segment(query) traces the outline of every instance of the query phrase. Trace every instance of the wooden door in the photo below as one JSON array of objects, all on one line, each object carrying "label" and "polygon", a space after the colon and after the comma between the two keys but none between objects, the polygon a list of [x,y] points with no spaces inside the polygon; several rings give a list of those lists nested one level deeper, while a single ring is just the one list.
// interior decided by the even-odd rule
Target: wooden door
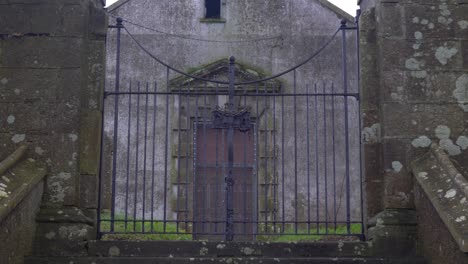
[{"label": "wooden door", "polygon": [[[194,238],[201,240],[224,240],[225,235],[226,207],[225,177],[227,176],[228,156],[227,129],[214,129],[199,124],[197,128],[195,153],[196,161],[194,184],[195,193],[194,198]],[[236,241],[252,240],[255,226],[256,213],[254,167],[254,140],[253,131],[241,132],[237,130],[234,134],[234,168],[233,172],[234,186],[234,229]]]}]

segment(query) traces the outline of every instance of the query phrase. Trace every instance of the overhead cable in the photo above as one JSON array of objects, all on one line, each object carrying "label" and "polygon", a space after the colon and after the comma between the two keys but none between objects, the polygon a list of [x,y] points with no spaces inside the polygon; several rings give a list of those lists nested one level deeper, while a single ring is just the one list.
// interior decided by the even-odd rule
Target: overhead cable
[{"label": "overhead cable", "polygon": [[[247,43],[265,41],[277,39],[281,39],[282,37],[280,35],[261,38],[257,38],[240,40],[223,40],[207,39],[195,37],[187,35],[171,33],[160,30],[142,25],[126,19],[122,18],[122,21],[132,25],[146,30],[173,37],[184,39],[204,42],[221,43]],[[117,18],[117,16],[110,14],[108,15],[115,18]]]},{"label": "overhead cable", "polygon": [[[234,85],[245,85],[257,83],[264,82],[280,77],[286,74],[295,70],[309,62],[316,57],[326,48],[330,45],[337,35],[342,28],[340,26],[336,31],[326,43],[306,59],[300,63],[293,67],[289,69],[269,77],[252,81],[237,83]],[[130,33],[125,26],[123,28],[140,49],[153,59],[169,69],[174,71],[180,74],[194,79],[213,83],[224,84],[229,84],[229,82],[214,80],[198,77],[183,71],[175,68],[164,62],[149,51],[136,39],[134,35]]]}]

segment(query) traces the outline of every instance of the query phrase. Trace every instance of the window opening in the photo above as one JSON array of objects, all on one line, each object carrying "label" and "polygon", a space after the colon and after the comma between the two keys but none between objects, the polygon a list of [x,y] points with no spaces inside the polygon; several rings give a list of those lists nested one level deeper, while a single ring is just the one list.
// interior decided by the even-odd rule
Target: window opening
[{"label": "window opening", "polygon": [[205,0],[206,15],[205,18],[212,19],[220,19],[221,17],[221,0]]}]

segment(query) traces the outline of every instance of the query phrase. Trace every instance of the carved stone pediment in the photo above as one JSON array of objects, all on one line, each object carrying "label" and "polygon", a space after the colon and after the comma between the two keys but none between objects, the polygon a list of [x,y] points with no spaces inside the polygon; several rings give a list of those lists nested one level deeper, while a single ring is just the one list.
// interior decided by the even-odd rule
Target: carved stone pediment
[{"label": "carved stone pediment", "polygon": [[[190,90],[191,91],[208,91],[212,92],[215,90],[223,93],[228,91],[228,85],[209,82],[185,76],[180,76],[170,80],[170,87],[173,92]],[[229,80],[229,63],[228,59],[223,59],[198,67],[189,71],[190,74],[198,78],[228,82]],[[267,76],[259,71],[240,63],[236,63],[235,68],[235,83],[242,83],[260,80],[266,78]],[[260,92],[281,92],[281,82],[277,79],[258,83],[245,85],[235,85],[236,92],[254,92],[258,90]]]}]

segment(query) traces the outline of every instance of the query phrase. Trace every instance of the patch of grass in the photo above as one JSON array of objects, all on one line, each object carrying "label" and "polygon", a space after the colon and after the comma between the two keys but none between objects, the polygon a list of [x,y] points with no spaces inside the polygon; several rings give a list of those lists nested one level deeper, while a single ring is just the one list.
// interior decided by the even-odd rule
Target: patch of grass
[{"label": "patch of grass", "polygon": [[[115,216],[114,228],[114,232],[119,234],[107,234],[103,236],[102,240],[141,240],[158,241],[162,240],[169,241],[173,241],[192,240],[192,234],[184,234],[185,231],[180,224],[177,230],[177,224],[173,223],[154,222],[138,220],[134,220],[128,216],[126,224],[120,220],[125,220],[125,216],[120,214]],[[111,228],[111,221],[105,221],[110,219],[110,213],[106,212],[101,214],[101,232],[110,232]],[[166,233],[164,234],[157,234],[159,233]]]},{"label": "patch of grass", "polygon": [[[122,214],[115,215],[114,232],[119,234],[107,234],[103,236],[102,240],[153,241],[188,241],[192,240],[192,234],[186,234],[182,224],[180,224],[177,230],[177,224],[173,223],[154,222],[138,220],[134,220],[128,216],[127,223],[120,220],[125,220],[125,216]],[[310,228],[310,235],[308,230],[302,226],[298,229],[296,234],[294,225],[290,224],[286,226],[284,232],[281,228],[281,224],[277,224],[275,232],[272,225],[268,226],[269,231],[278,235],[257,235],[257,241],[270,242],[296,242],[311,241],[328,240],[332,238],[336,239],[336,237],[348,234],[347,225],[338,225],[335,230],[334,225],[329,225],[328,229],[323,225],[319,226],[318,231],[315,226]],[[111,228],[110,213],[104,211],[101,215],[101,232],[110,232]],[[350,235],[361,235],[361,224],[351,224],[350,229]],[[258,229],[260,233],[265,230],[265,226],[259,224]]]},{"label": "patch of grass", "polygon": [[[327,240],[335,235],[335,237],[348,234],[347,225],[338,225],[335,230],[334,226],[328,226],[328,232],[326,226],[319,226],[319,229],[313,228],[310,229],[310,235],[308,230],[303,228],[299,229],[296,234],[295,228],[291,226],[285,228],[284,232],[279,231],[280,234],[276,235],[261,235],[257,236],[257,241],[274,242],[293,242],[312,241]],[[361,231],[362,224],[351,224],[350,229],[350,234],[356,235],[360,235],[362,230]]]}]

